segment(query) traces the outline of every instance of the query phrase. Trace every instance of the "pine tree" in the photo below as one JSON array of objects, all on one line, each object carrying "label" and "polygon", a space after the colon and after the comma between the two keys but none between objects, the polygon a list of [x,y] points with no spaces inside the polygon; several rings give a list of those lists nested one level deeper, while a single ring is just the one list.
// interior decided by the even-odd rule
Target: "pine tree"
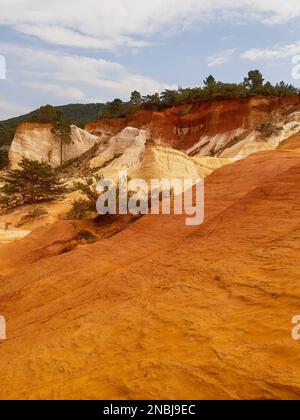
[{"label": "pine tree", "polygon": [[62,167],[63,161],[63,146],[66,144],[70,144],[72,140],[71,135],[71,131],[70,122],[66,118],[63,111],[58,110],[51,105],[41,106],[38,111],[37,115],[33,117],[34,121],[45,123],[50,123],[53,125],[52,132],[53,136],[60,146],[60,164]]},{"label": "pine tree", "polygon": [[65,118],[64,113],[60,111],[56,111],[56,116],[53,122],[53,126],[52,133],[55,139],[59,142],[60,146],[60,164],[62,167],[63,163],[63,145],[66,144],[71,144],[72,139],[71,138],[71,128],[69,123]]},{"label": "pine tree", "polygon": [[19,168],[14,170],[9,170],[6,175],[2,176],[0,180],[6,184],[1,189],[1,191],[4,195],[4,204],[11,207],[27,203],[29,204],[47,201],[51,201],[57,199],[62,198],[67,191],[58,177],[56,172],[46,163],[23,158],[19,164]]},{"label": "pine tree", "polygon": [[216,79],[211,75],[209,75],[203,82],[205,87],[209,87],[214,86],[217,84]]},{"label": "pine tree", "polygon": [[264,86],[264,79],[262,73],[258,70],[252,70],[248,72],[248,77],[244,79],[244,86],[252,90],[258,89]]},{"label": "pine tree", "polygon": [[0,149],[0,170],[4,169],[8,164],[8,151],[6,150]]},{"label": "pine tree", "polygon": [[135,90],[136,91],[131,92],[130,102],[135,105],[141,105],[142,103],[142,98],[141,93]]}]

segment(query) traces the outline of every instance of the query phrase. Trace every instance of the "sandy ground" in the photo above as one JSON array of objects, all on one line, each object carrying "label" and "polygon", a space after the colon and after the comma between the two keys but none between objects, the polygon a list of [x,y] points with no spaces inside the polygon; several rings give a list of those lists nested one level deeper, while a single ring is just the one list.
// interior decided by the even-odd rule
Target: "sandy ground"
[{"label": "sandy ground", "polygon": [[26,238],[12,245],[0,246],[0,313],[6,316],[8,336],[0,345],[0,398],[29,399],[33,398],[148,399],[231,399],[249,398],[263,399],[300,399],[299,343],[291,339],[292,317],[300,313],[300,189],[300,154],[298,149],[259,153],[217,170],[206,179],[206,222],[200,227],[186,227],[182,216],[147,216],[112,237],[92,244],[80,245],[67,253],[59,246],[75,236],[76,230],[70,223],[42,227]]}]

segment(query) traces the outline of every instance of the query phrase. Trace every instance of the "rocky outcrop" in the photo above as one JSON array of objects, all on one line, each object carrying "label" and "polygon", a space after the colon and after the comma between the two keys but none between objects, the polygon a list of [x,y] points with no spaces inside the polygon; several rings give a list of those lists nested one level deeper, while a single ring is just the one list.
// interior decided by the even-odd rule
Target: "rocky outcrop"
[{"label": "rocky outcrop", "polygon": [[234,160],[242,159],[251,154],[256,152],[268,150],[274,150],[280,146],[285,140],[300,132],[300,112],[298,111],[292,113],[286,117],[281,117],[274,115],[269,122],[269,133],[265,134],[263,129],[255,130],[245,137],[236,138],[232,145],[229,144],[218,153],[220,157],[236,159]]},{"label": "rocky outcrop", "polygon": [[196,180],[200,178],[204,178],[217,168],[229,163],[231,159],[220,159],[211,157],[201,158],[194,158],[187,156],[184,152],[168,147],[164,147],[153,144],[149,139],[149,131],[131,127],[127,127],[118,134],[112,137],[107,144],[102,144],[99,148],[99,153],[90,163],[91,169],[98,169],[98,174],[106,178],[117,180],[119,175],[119,171],[128,170],[129,177],[136,179],[144,179],[149,182],[153,179],[191,179]]},{"label": "rocky outcrop", "polygon": [[[20,160],[24,157],[34,160],[43,161],[48,163],[53,167],[59,166],[61,161],[61,147],[59,142],[54,137],[52,133],[52,128],[51,124],[26,123],[22,123],[17,129],[13,142],[10,148],[9,155],[10,162],[13,168],[17,167]],[[99,138],[75,126],[71,126],[71,144],[63,144],[62,155],[62,159],[64,162],[78,157],[90,149],[99,142]]]},{"label": "rocky outcrop", "polygon": [[[290,113],[300,109],[300,95],[295,95],[280,97],[254,97],[242,99],[220,99],[184,104],[158,112],[143,110],[128,118],[108,120],[104,119],[87,124],[86,130],[97,134],[105,132],[109,129],[113,129],[115,133],[129,126],[141,129],[147,129],[152,140],[159,144],[173,147],[177,149],[186,151],[191,149],[194,154],[200,153],[203,147],[206,155],[214,155],[217,151],[216,145],[222,147],[231,142],[233,138],[237,136],[250,134],[256,127],[269,118],[271,114],[282,109],[289,110]],[[195,148],[198,143],[199,148]]]},{"label": "rocky outcrop", "polygon": [[140,164],[128,171],[131,178],[140,178],[144,179],[150,183],[152,179],[167,179],[171,180],[176,179],[191,179],[195,181],[202,179],[209,175],[216,169],[222,166],[230,163],[230,159],[221,159],[208,157],[203,159],[197,159],[191,158],[182,152],[171,148],[149,145],[146,149]]},{"label": "rocky outcrop", "polygon": [[126,169],[139,163],[147,142],[149,135],[146,130],[141,130],[131,127],[127,127],[118,134],[110,139],[108,143],[99,148],[98,154],[95,158],[91,160],[90,165],[91,169],[101,168],[110,164],[110,166]]}]

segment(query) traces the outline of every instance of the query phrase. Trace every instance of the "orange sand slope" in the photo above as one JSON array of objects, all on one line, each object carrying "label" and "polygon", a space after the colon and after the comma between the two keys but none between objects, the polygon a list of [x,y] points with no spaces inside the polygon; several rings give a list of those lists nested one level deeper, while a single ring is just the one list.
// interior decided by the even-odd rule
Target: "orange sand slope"
[{"label": "orange sand slope", "polygon": [[300,150],[280,150],[260,153],[216,171],[206,179],[206,223],[196,228],[185,227],[183,218],[179,216],[145,217],[110,239],[79,247],[74,251],[57,255],[40,251],[72,236],[72,227],[59,225],[41,229],[19,243],[0,247],[0,313],[7,317],[8,340],[0,344],[0,398],[75,398],[176,399],[300,398],[299,343],[291,339],[292,317],[300,313]]}]

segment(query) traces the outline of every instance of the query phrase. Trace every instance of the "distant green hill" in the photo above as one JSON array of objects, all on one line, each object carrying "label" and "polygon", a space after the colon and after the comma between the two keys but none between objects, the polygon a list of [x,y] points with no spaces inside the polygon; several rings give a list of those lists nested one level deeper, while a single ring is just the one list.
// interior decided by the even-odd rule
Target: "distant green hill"
[{"label": "distant green hill", "polygon": [[[94,104],[72,104],[61,106],[54,107],[57,109],[64,112],[65,116],[71,123],[76,125],[82,127],[88,122],[97,119],[98,113],[104,109],[105,105],[100,103]],[[38,110],[31,111],[31,113],[14,118],[4,121],[0,121],[0,148],[4,148],[10,145],[12,141],[17,127],[21,122],[30,120],[38,114]]]}]

